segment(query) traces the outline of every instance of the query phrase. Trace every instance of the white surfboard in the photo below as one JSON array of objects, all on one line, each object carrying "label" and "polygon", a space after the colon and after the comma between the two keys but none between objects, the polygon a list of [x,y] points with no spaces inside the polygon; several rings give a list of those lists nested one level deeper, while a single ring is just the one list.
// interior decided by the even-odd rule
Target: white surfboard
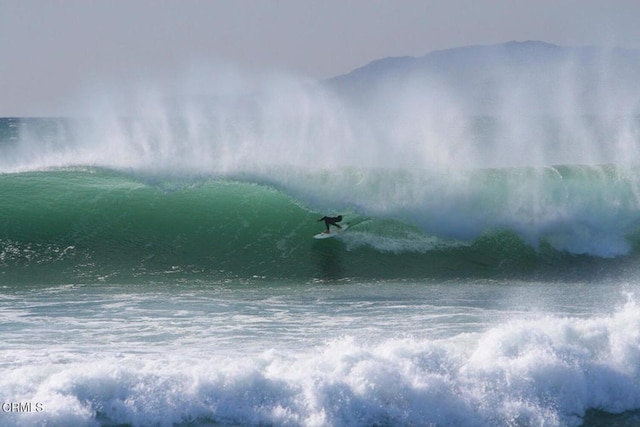
[{"label": "white surfboard", "polygon": [[335,228],[334,227],[330,228],[331,232],[329,233],[320,233],[313,236],[316,239],[324,239],[328,238],[335,237],[343,232],[347,229],[349,225],[347,224],[343,224],[341,229]]}]

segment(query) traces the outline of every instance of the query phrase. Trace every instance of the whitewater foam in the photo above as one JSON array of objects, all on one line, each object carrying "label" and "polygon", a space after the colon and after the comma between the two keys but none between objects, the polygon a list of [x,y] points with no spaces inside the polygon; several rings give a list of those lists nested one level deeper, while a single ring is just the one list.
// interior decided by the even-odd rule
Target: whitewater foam
[{"label": "whitewater foam", "polygon": [[72,352],[53,346],[42,352],[20,354],[14,347],[2,355],[3,374],[0,380],[3,401],[41,402],[43,411],[1,413],[3,425],[30,425],[37,423],[92,425],[99,423],[142,425],[168,425],[184,423],[225,423],[251,425],[268,424],[309,426],[390,424],[399,425],[580,425],[589,408],[615,413],[640,409],[640,346],[640,312],[633,298],[613,314],[588,318],[541,315],[525,319],[512,319],[481,332],[463,333],[439,340],[407,336],[367,339],[347,333],[311,348],[294,350],[285,348],[243,350],[244,355],[226,356],[215,349],[192,344],[186,349],[178,341],[160,353],[141,348],[142,353],[131,352],[121,343],[105,346],[99,354],[88,347]]}]

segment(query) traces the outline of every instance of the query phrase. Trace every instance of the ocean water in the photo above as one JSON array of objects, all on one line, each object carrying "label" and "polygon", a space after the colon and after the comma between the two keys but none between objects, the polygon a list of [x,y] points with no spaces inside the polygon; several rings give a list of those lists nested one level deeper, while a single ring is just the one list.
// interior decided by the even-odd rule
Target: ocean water
[{"label": "ocean water", "polygon": [[[0,119],[0,368],[1,426],[197,426],[206,425],[373,426],[631,426],[640,424],[640,170],[636,155],[640,137],[637,117],[527,117],[527,121],[451,114],[425,119],[418,129],[403,115],[355,114],[312,83],[270,78],[267,86],[232,88],[219,98],[168,100],[152,91],[138,96],[124,111],[95,101],[86,116],[73,119]],[[341,213],[351,228],[337,238],[318,241],[311,238],[325,226],[317,218]]]}]

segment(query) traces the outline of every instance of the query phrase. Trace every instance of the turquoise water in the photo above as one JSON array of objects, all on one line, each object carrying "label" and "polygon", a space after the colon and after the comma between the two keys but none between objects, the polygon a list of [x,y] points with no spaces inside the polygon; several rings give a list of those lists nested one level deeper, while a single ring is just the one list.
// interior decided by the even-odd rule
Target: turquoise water
[{"label": "turquoise water", "polygon": [[[287,194],[286,186],[279,190],[272,185],[225,178],[168,178],[84,167],[0,175],[0,190],[3,195],[1,273],[8,282],[133,282],[200,279],[251,278],[315,280],[350,278],[373,279],[486,278],[503,277],[590,280],[599,275],[615,277],[635,268],[639,215],[634,191],[636,174],[603,167],[568,167],[538,170],[494,170],[473,172],[484,194],[475,191],[470,199],[454,192],[449,200],[432,203],[412,199],[384,217],[376,210],[340,200],[332,201],[352,226],[348,233],[330,241],[319,242],[309,238],[325,227],[317,221],[323,214],[313,208],[315,202]],[[517,187],[538,178],[554,199],[540,202],[528,196],[512,198],[509,186]],[[384,182],[405,178],[403,174],[346,171],[339,177],[342,182],[356,174],[376,184],[382,174]],[[441,217],[437,213],[441,208],[449,213]]]}]

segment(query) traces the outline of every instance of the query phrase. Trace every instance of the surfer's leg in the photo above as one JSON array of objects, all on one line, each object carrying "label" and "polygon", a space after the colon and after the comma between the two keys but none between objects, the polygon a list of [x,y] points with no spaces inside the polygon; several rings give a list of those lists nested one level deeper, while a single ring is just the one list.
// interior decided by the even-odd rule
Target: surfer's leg
[{"label": "surfer's leg", "polygon": [[338,223],[337,225],[337,221],[335,219],[331,219],[330,221],[330,225],[332,225],[340,229],[342,228]]}]

